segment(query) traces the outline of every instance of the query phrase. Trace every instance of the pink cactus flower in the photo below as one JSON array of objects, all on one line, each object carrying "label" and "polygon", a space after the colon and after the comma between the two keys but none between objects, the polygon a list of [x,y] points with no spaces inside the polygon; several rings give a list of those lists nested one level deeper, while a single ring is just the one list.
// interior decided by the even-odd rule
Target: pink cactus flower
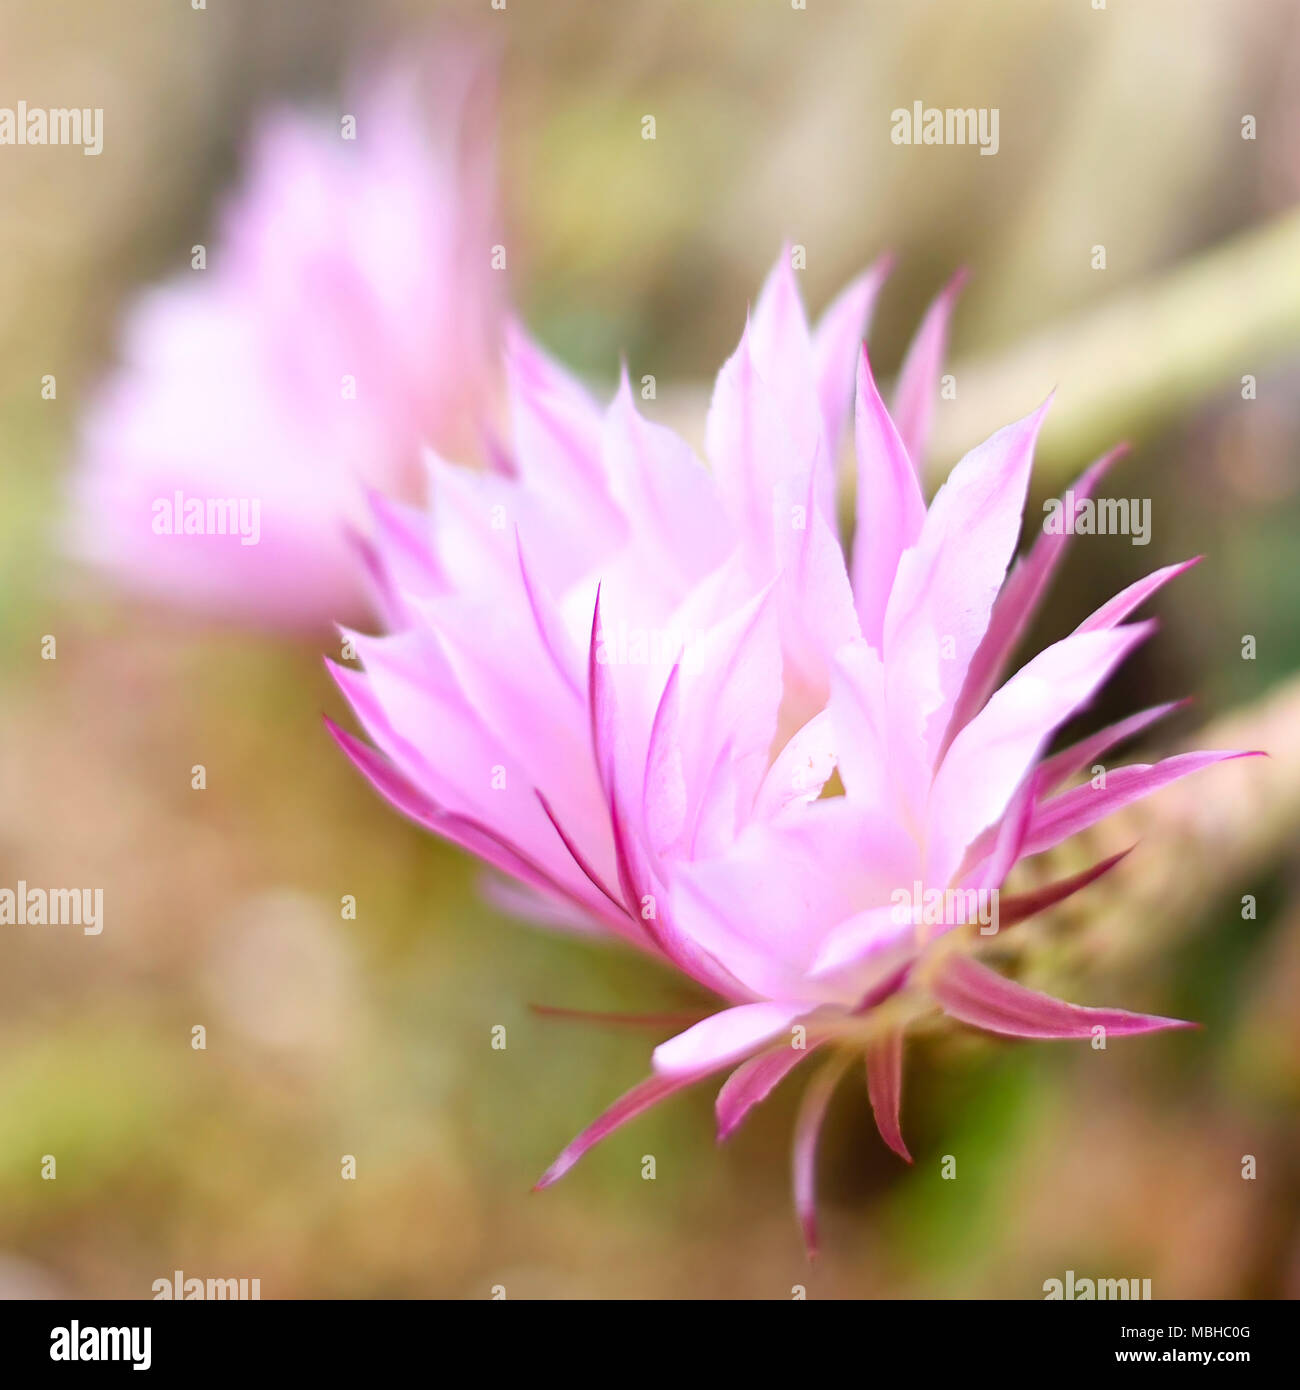
[{"label": "pink cactus flower", "polygon": [[[341,745],[381,792],[406,815],[478,855],[517,884],[512,901],[541,920],[614,935],[685,973],[727,1005],[656,1048],[652,1073],[566,1148],[538,1184],[551,1185],[603,1136],[676,1090],[730,1069],[716,1105],[721,1138],[811,1053],[823,1055],[798,1119],[794,1159],[796,1206],[810,1250],[815,1246],[813,1175],[816,1139],[833,1085],[858,1056],[883,1140],[908,1159],[899,1124],[904,1030],[927,1013],[1013,1037],[1066,1038],[1180,1027],[1176,1020],[1066,1004],[1011,982],[977,959],[970,905],[988,901],[1018,861],[1050,849],[1123,805],[1233,753],[1199,752],[1111,771],[1103,789],[1062,784],[1172,707],[1148,710],[1048,758],[1044,748],[1153,626],[1124,619],[1185,565],[1168,566],[1129,588],[1002,683],[1009,659],[1070,537],[1045,530],[1011,570],[1043,407],[969,452],[926,508],[918,478],[956,284],[929,311],[901,372],[892,416],[878,394],[860,337],[881,272],[853,284],[810,332],[787,258],[771,274],[737,350],[719,374],[707,425],[708,469],[679,438],[638,414],[626,379],[605,413],[522,338],[511,349],[512,454],[495,474],[476,474],[433,459],[430,517],[383,506],[370,558],[393,630],[381,638],[352,635],[365,672],[337,668],[335,676],[375,747],[334,728]],[[832,467],[856,369],[857,521],[848,562],[836,534]],[[1001,930],[1087,886],[1113,859],[1050,887],[999,901]],[[1102,459],[1073,488],[1088,497],[1111,459]]]},{"label": "pink cactus flower", "polygon": [[429,442],[463,457],[477,451],[499,393],[502,273],[491,264],[498,236],[491,134],[492,75],[481,54],[452,46],[401,61],[362,84],[340,113],[314,118],[288,108],[269,115],[255,131],[245,177],[199,267],[142,297],[126,320],[121,366],[104,384],[83,425],[81,464],[74,486],[71,549],[136,590],[236,621],[283,626],[323,626],[343,615],[359,617],[366,583],[348,530],[369,525],[368,489],[418,502],[425,482],[419,449]]}]

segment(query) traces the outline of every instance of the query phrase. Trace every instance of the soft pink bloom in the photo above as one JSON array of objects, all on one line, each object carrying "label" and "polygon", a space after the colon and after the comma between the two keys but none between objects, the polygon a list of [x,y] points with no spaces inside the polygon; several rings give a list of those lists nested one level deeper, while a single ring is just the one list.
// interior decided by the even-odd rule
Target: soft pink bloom
[{"label": "soft pink bloom", "polygon": [[[1043,406],[970,452],[926,508],[918,480],[954,288],[937,301],[908,356],[890,416],[859,342],[879,273],[857,282],[810,332],[787,258],[771,274],[736,352],[720,372],[707,425],[708,470],[675,435],[638,414],[626,379],[606,412],[521,338],[511,349],[512,452],[495,475],[476,474],[433,459],[430,516],[383,507],[371,560],[394,631],[384,638],[354,637],[366,673],[340,668],[336,677],[376,747],[335,730],[347,752],[402,812],[475,853],[519,884],[511,901],[546,921],[613,934],[682,970],[728,1005],[656,1048],[653,1073],[570,1145],[540,1181],[553,1183],[597,1140],[669,1093],[731,1067],[717,1103],[722,1136],[812,1052],[829,1054],[806,1093],[795,1145],[796,1204],[811,1247],[815,1140],[832,1087],[856,1051],[884,1140],[907,1158],[899,1124],[903,1028],[933,1011],[999,1034],[1057,1038],[1150,1031],[1178,1021],[1064,1004],[1006,980],[968,952],[981,938],[899,908],[899,893],[997,890],[1012,867],[1175,778],[1233,754],[1202,752],[1110,772],[1104,791],[1060,784],[1165,711],[1150,711],[1044,760],[1053,732],[1079,711],[1152,624],[1123,622],[1179,565],[1139,582],[1002,683],[1009,659],[1069,537],[1044,531],[1010,573]],[[856,369],[857,523],[848,563],[836,534],[832,467]],[[1003,929],[1086,885],[1113,862],[999,906]],[[1106,459],[1074,487],[1078,497],[1098,484]],[[844,794],[822,794],[835,774]]]},{"label": "soft pink bloom", "polygon": [[[393,65],[365,83],[336,112],[311,116],[285,108],[266,117],[254,132],[245,178],[206,248],[206,264],[145,295],[129,312],[121,348],[122,366],[106,381],[84,423],[73,522],[73,548],[133,588],[220,615],[258,623],[312,625],[359,613],[365,583],[348,528],[368,526],[367,490],[416,501],[422,497],[421,446],[430,442],[464,457],[476,453],[498,397],[502,274],[491,266],[498,235],[491,129],[492,77],[480,54],[453,46]],[[181,534],[187,503],[216,499],[244,503],[244,535]],[[355,138],[346,137],[343,116],[355,117]]]}]

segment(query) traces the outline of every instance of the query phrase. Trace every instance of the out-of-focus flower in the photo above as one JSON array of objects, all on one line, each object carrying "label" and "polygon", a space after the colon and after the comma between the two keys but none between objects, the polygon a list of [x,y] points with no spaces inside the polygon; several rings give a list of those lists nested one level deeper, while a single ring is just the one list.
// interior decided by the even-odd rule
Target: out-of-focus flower
[{"label": "out-of-focus flower", "polygon": [[[1104,780],[1059,788],[1170,707],[1148,710],[1046,759],[1044,747],[1152,626],[1123,621],[1184,564],[1141,580],[999,684],[1072,529],[1045,530],[1010,573],[1043,408],[996,434],[961,460],[927,510],[917,479],[955,286],[931,309],[906,360],[892,417],[880,399],[858,335],[878,277],[865,276],[810,333],[787,259],[770,276],[739,346],[719,375],[706,430],[710,471],[673,434],[640,418],[626,380],[603,418],[581,391],[522,340],[512,351],[513,456],[497,475],[474,475],[434,460],[432,519],[383,507],[372,562],[395,631],[384,638],[353,637],[366,674],[340,669],[336,676],[377,749],[335,733],[380,791],[409,816],[476,853],[523,885],[548,919],[609,931],[674,965],[729,1004],[656,1049],[653,1074],[575,1140],[541,1179],[552,1183],[605,1134],[673,1091],[739,1063],[717,1099],[721,1135],[813,1051],[828,1055],[805,1095],[795,1145],[796,1204],[811,1247],[815,1142],[832,1088],[853,1058],[865,1056],[868,1090],[883,1138],[906,1158],[899,1122],[904,1029],[934,1012],[999,1034],[1056,1038],[1146,1032],[1178,1021],[1066,1004],[1021,987],[973,958],[983,925],[1004,929],[1087,885],[1115,861],[1015,899],[995,897],[1011,868],[1167,782],[1233,754],[1201,752],[1111,771]],[[848,564],[835,533],[831,465],[857,362],[857,522]],[[1089,498],[1110,458],[1075,484],[1075,499]]]},{"label": "out-of-focus flower", "polygon": [[420,448],[430,442],[463,457],[474,454],[497,406],[502,308],[492,131],[494,73],[481,52],[450,45],[400,61],[362,82],[344,112],[317,119],[287,108],[268,116],[255,131],[245,183],[227,207],[202,269],[146,294],[127,317],[120,369],[105,383],[85,421],[72,520],[72,549],[136,589],[241,622],[315,626],[360,611],[365,584],[348,528],[368,526],[367,490],[416,501],[423,495]]}]

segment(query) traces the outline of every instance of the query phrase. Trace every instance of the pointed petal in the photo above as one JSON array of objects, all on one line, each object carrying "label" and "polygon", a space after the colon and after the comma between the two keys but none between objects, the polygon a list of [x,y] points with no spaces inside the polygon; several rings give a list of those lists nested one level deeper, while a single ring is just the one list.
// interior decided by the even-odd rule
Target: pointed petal
[{"label": "pointed petal", "polygon": [[691,585],[724,561],[731,545],[730,529],[713,478],[688,444],[670,429],[644,418],[636,407],[625,367],[618,390],[605,416],[602,435],[603,459],[610,491],[624,515],[634,521],[630,539],[645,555],[645,563],[639,566],[639,584],[663,589],[676,603]]},{"label": "pointed petal", "polygon": [[617,1101],[568,1145],[535,1184],[534,1190],[541,1190],[552,1185],[565,1175],[591,1148],[617,1129],[669,1096],[703,1077],[698,1074],[670,1077],[652,1076],[641,1082]]},{"label": "pointed petal", "polygon": [[390,579],[399,589],[420,595],[435,593],[445,580],[432,547],[428,513],[422,509],[399,502],[373,490],[367,498],[375,526],[374,543]]},{"label": "pointed petal", "polygon": [[837,765],[847,794],[873,807],[892,808],[896,802],[891,780],[892,750],[889,735],[890,726],[885,701],[884,669],[879,653],[864,639],[846,645],[838,654],[832,673],[828,712],[833,722]]},{"label": "pointed petal", "polygon": [[998,889],[1021,856],[1037,798],[1038,774],[1031,769],[1014,793],[1001,820],[994,838],[992,851],[980,872],[975,877],[974,886],[978,889]]},{"label": "pointed petal", "polygon": [[602,415],[581,387],[567,379],[561,385],[556,365],[521,338],[506,358],[514,454],[523,481],[543,492],[562,491],[567,497],[582,497],[584,506],[594,509],[611,507],[604,485],[601,457]]},{"label": "pointed petal", "polygon": [[[753,310],[750,328],[750,342],[756,371],[776,405],[799,457],[811,460],[824,442],[813,343],[789,247],[785,247],[769,274]],[[830,458],[821,460],[829,484]],[[819,496],[819,504],[825,506],[832,496]]]},{"label": "pointed petal", "polygon": [[1074,875],[1022,894],[1004,897],[1000,900],[998,920],[1000,930],[1032,917],[1060,903],[1100,878],[1125,858],[1132,851],[1130,847]]},{"label": "pointed petal", "polygon": [[544,812],[554,827],[564,847],[582,873],[589,881],[607,900],[616,913],[626,913],[626,907],[608,887],[583,854],[570,835],[564,829],[547,799],[539,789],[535,793]]},{"label": "pointed petal", "polygon": [[821,708],[825,703],[832,663],[838,650],[861,633],[842,545],[834,525],[813,499],[813,476],[777,488],[775,495],[775,564],[783,579],[776,592],[788,689],[800,690],[806,708]]},{"label": "pointed petal", "polygon": [[889,703],[907,722],[905,743],[914,745],[919,730],[929,766],[933,767],[970,662],[987,629],[991,610],[1019,533],[1035,442],[1050,399],[1038,411],[1003,429],[965,456],[933,499],[916,545],[902,556],[885,615],[884,654],[889,681]]},{"label": "pointed petal", "polygon": [[617,934],[631,940],[626,917],[620,921],[603,900],[561,880],[518,847],[472,818],[443,810],[411,785],[381,754],[326,718],[327,728],[348,757],[379,793],[400,813],[479,858],[497,870],[545,894],[570,902]]},{"label": "pointed petal", "polygon": [[855,433],[858,476],[855,531],[852,556],[852,587],[864,638],[880,652],[885,614],[902,553],[916,543],[925,519],[925,503],[907,450],[877,390],[865,345],[859,358]]},{"label": "pointed petal", "polygon": [[851,1060],[850,1054],[844,1053],[830,1058],[813,1078],[803,1096],[795,1125],[793,1153],[793,1190],[796,1213],[804,1239],[809,1259],[816,1258],[818,1243],[815,1191],[816,1180],[815,1165],[818,1140],[831,1096]]},{"label": "pointed petal", "polygon": [[977,1028],[1007,1036],[1049,1039],[1091,1037],[1097,1027],[1116,1037],[1172,1028],[1189,1028],[1198,1026],[1186,1021],[1119,1010],[1078,1006],[1029,989],[1000,975],[972,958],[955,954],[946,960],[931,982],[931,991],[943,1010],[952,1017]]},{"label": "pointed petal", "polygon": [[[1041,529],[1030,551],[1013,568],[995,601],[987,630],[971,662],[946,735],[945,744],[949,744],[956,735],[983,706],[999,680],[1033,616],[1063,556],[1071,534],[1063,529],[1051,531]],[[1128,450],[1126,444],[1111,451],[1091,465],[1070,490],[1077,501],[1088,499],[1111,465]]]},{"label": "pointed petal", "polygon": [[[397,771],[390,762],[374,749],[343,729],[328,717],[323,716],[326,728],[352,763],[367,779],[378,793],[403,815],[428,829],[435,829],[438,818],[438,807]],[[338,676],[356,678],[357,673],[344,670],[327,661],[327,666]],[[358,688],[364,688],[364,681],[357,681]]]},{"label": "pointed petal", "polygon": [[[721,828],[726,845],[735,837],[737,800],[747,813],[767,771],[782,695],[782,657],[772,588],[767,588],[707,630],[691,636],[669,676],[653,716],[642,777],[644,792],[642,799],[651,844],[659,853],[675,842],[695,858],[695,847],[708,848],[709,829]],[[714,823],[719,815],[730,824]]]},{"label": "pointed petal", "polygon": [[580,658],[571,641],[553,599],[533,576],[527,563],[522,539],[516,527],[516,546],[520,577],[539,639],[557,673],[577,701],[583,700],[580,678]]},{"label": "pointed petal", "polygon": [[739,1005],[710,1016],[656,1048],[653,1054],[653,1064],[656,1075],[681,1075],[715,1069],[744,1057],[779,1034],[811,1010],[806,1002],[764,1002]]},{"label": "pointed petal", "polygon": [[918,474],[922,472],[947,344],[949,323],[956,300],[968,277],[964,268],[956,273],[930,306],[910,345],[901,368],[895,393],[893,413],[907,453]]},{"label": "pointed petal", "polygon": [[717,1139],[722,1143],[737,1129],[752,1108],[766,1098],[785,1076],[810,1055],[818,1044],[814,1043],[805,1049],[783,1046],[748,1059],[730,1075],[719,1092],[715,1106],[718,1126]]},{"label": "pointed petal", "polygon": [[718,374],[706,422],[706,450],[723,504],[743,543],[757,577],[764,583],[775,573],[774,501],[780,487],[808,477],[818,454],[818,440],[799,445],[792,433],[771,387],[759,374],[752,345],[751,329],[747,326],[739,345]]},{"label": "pointed petal", "polygon": [[489,872],[478,876],[479,893],[485,902],[504,916],[523,923],[598,940],[605,929],[603,924],[584,911],[579,910],[572,902],[559,900],[554,895],[533,889],[495,873]]},{"label": "pointed petal", "polygon": [[1176,755],[1152,765],[1129,765],[1107,772],[1105,788],[1095,788],[1089,783],[1062,793],[1040,804],[1035,813],[1023,852],[1025,856],[1037,854],[1053,847],[1121,808],[1183,777],[1219,762],[1245,757],[1264,756],[1258,751],[1200,751]]},{"label": "pointed petal", "polygon": [[866,272],[849,284],[823,313],[813,333],[813,356],[825,436],[832,461],[836,457],[852,401],[854,378],[860,346],[866,336],[877,296],[890,268],[889,258],[882,258]]},{"label": "pointed petal", "polygon": [[902,1137],[900,1123],[903,1050],[903,1029],[896,1027],[868,1046],[866,1054],[866,1067],[868,1094],[879,1132],[887,1145],[908,1163],[913,1161]]},{"label": "pointed petal", "polygon": [[512,317],[507,324],[505,336],[508,356],[514,371],[536,389],[560,398],[593,420],[599,415],[600,409],[586,387],[555,358],[545,351],[518,320]]},{"label": "pointed petal", "polygon": [[1127,653],[1150,632],[1150,624],[1137,624],[1120,630],[1073,634],[1043,651],[999,689],[952,743],[935,779],[930,802],[930,868],[935,881],[946,882],[975,838],[1001,815],[1012,792],[1029,770],[1049,736],[1093,695]]},{"label": "pointed petal", "polygon": [[1183,700],[1152,707],[1115,723],[1043,760],[1039,766],[1039,794],[1043,795],[1054,790],[1062,783],[1083,769],[1091,767],[1097,758],[1112,748],[1132,738],[1171,712],[1186,705],[1189,701]]},{"label": "pointed petal", "polygon": [[1124,589],[1081,623],[1075,631],[1082,632],[1104,630],[1115,626],[1167,582],[1199,563],[1202,557],[1198,556],[1183,562],[1165,567],[1154,572]]}]

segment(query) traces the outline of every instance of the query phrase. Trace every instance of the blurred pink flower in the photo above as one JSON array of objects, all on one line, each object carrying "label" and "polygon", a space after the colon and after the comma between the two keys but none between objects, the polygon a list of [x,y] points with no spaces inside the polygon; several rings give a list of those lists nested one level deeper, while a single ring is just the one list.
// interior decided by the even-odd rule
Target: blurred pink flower
[{"label": "blurred pink flower", "polygon": [[[892,417],[880,399],[860,339],[880,273],[853,284],[810,333],[787,258],[771,274],[736,352],[719,373],[707,426],[709,471],[673,433],[639,416],[626,378],[606,412],[522,339],[511,348],[513,454],[496,474],[474,474],[433,459],[431,516],[382,507],[371,560],[394,632],[352,639],[366,672],[337,668],[336,678],[377,748],[335,729],[339,741],[382,793],[409,817],[474,852],[522,886],[512,900],[545,921],[613,934],[671,964],[729,1004],[655,1049],[654,1072],[571,1144],[540,1181],[554,1183],[599,1139],[664,1096],[720,1070],[737,1067],[717,1098],[721,1136],[814,1050],[830,1054],[805,1097],[795,1144],[796,1203],[810,1248],[814,1244],[813,1167],[816,1139],[833,1085],[854,1055],[865,1056],[868,1090],[884,1140],[907,1158],[899,1126],[903,1029],[936,1009],[977,1028],[1020,1037],[1078,1037],[1180,1026],[1178,1021],[1066,1004],[1012,983],[973,958],[970,906],[990,902],[1012,867],[1170,781],[1233,754],[1207,751],[1110,771],[1104,786],[1059,787],[1171,707],[1149,710],[1046,759],[1044,747],[1153,625],[1123,620],[1185,564],[1168,567],[1135,584],[999,684],[1069,535],[1044,530],[1010,574],[1043,407],[968,453],[927,508],[917,481],[956,283],[927,315],[902,371]],[[849,563],[836,536],[833,463],[857,368],[857,519]],[[1085,886],[1115,860],[1053,886],[1000,902],[994,925],[1004,929]],[[1076,499],[1092,493],[1110,457],[1075,484]]]},{"label": "blurred pink flower", "polygon": [[491,264],[498,236],[492,139],[493,75],[480,52],[450,45],[392,65],[361,85],[343,112],[316,118],[288,109],[268,115],[255,130],[244,184],[226,208],[201,268],[145,295],[128,313],[120,368],[107,380],[83,423],[81,465],[74,482],[71,548],[137,590],[242,622],[315,626],[361,611],[364,583],[348,528],[368,525],[367,489],[417,501],[423,494],[419,449],[428,441],[462,456],[479,451],[480,431],[496,409],[503,276]]}]

